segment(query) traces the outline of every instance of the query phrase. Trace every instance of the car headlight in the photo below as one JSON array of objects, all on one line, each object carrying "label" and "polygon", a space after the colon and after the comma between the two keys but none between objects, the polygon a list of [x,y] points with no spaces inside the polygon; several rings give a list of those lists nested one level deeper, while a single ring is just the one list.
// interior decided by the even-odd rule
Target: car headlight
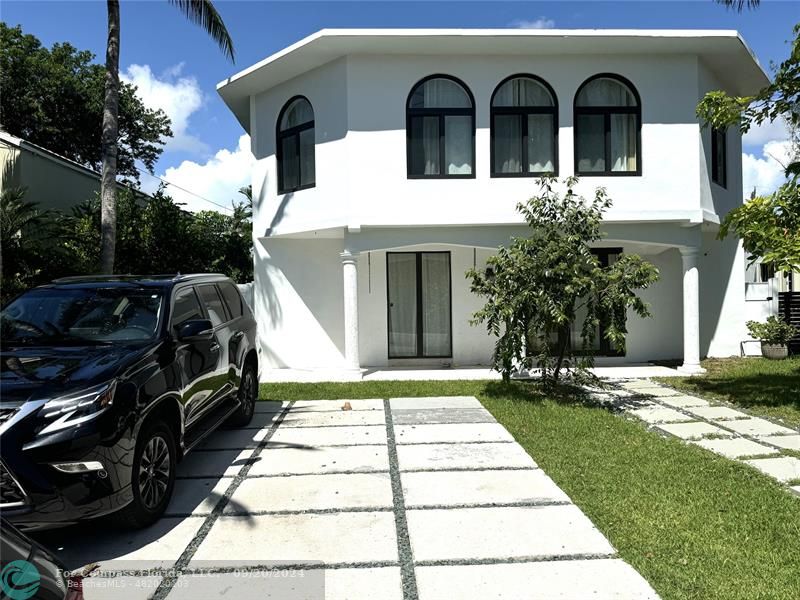
[{"label": "car headlight", "polygon": [[88,421],[102,414],[113,402],[113,398],[116,387],[116,380],[105,384],[49,400],[41,408],[39,414],[44,420],[51,421],[38,433],[42,435],[47,434]]}]

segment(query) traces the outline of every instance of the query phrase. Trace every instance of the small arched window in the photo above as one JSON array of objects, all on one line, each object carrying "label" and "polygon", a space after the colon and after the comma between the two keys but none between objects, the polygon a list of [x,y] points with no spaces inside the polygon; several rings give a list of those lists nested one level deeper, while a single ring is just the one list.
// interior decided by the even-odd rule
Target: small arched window
[{"label": "small arched window", "polygon": [[315,136],[313,108],[308,100],[300,95],[288,101],[281,111],[278,120],[277,139],[278,193],[286,193],[315,186]]},{"label": "small arched window", "polygon": [[498,177],[530,176],[557,172],[557,105],[554,92],[545,82],[531,75],[520,75],[510,77],[499,84],[491,99],[491,176]]},{"label": "small arched window", "polygon": [[640,146],[641,106],[639,96],[632,84],[620,76],[601,74],[588,79],[576,93],[574,109],[575,155],[575,173],[581,175],[641,175],[641,150]]},{"label": "small arched window", "polygon": [[435,75],[422,80],[412,89],[407,102],[407,166],[409,178],[457,178],[474,177],[474,145],[475,113],[472,95],[463,83],[454,78],[443,75]]}]

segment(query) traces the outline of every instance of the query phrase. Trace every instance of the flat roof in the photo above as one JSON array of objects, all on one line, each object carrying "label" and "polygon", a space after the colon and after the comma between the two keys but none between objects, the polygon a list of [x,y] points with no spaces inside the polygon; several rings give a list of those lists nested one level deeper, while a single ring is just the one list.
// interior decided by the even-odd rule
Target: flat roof
[{"label": "flat roof", "polygon": [[220,82],[217,86],[218,93],[245,129],[249,131],[249,97],[259,93],[338,58],[353,54],[435,55],[441,54],[496,55],[535,54],[539,55],[602,54],[696,54],[720,79],[732,93],[743,96],[752,94],[769,83],[769,77],[739,33],[733,30],[570,29],[508,29],[324,29],[310,35]]}]

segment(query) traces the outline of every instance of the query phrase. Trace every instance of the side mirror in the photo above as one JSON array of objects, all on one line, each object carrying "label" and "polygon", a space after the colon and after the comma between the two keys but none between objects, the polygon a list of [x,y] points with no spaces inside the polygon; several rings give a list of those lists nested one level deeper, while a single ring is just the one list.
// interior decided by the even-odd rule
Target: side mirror
[{"label": "side mirror", "polygon": [[186,321],[177,327],[177,337],[180,341],[187,342],[207,341],[213,339],[213,325],[210,320],[204,319]]}]

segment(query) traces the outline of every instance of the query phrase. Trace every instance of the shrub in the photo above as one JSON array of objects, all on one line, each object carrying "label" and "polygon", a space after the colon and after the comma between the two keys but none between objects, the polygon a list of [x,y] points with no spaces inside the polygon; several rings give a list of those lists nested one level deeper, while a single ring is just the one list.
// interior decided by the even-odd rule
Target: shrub
[{"label": "shrub", "polygon": [[796,327],[781,320],[775,316],[770,316],[765,323],[750,320],[746,324],[751,337],[762,341],[769,344],[784,345],[795,336],[798,332]]}]

